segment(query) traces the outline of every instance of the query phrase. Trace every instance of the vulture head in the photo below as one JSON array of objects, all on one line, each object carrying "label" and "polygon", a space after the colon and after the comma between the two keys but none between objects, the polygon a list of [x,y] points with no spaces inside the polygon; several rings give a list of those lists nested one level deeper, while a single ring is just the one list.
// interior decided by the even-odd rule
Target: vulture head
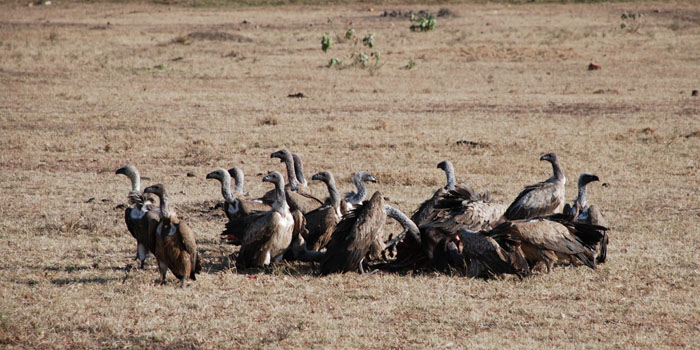
[{"label": "vulture head", "polygon": [[359,171],[356,176],[357,176],[364,182],[370,182],[377,183],[377,180],[372,175],[365,171]]},{"label": "vulture head", "polygon": [[448,169],[452,169],[453,167],[450,161],[446,160],[437,164],[437,168],[441,169],[444,171],[448,171]]},{"label": "vulture head", "polygon": [[223,169],[218,169],[206,175],[206,179],[215,179],[221,181],[222,183],[226,175],[224,174],[228,172],[227,171]]},{"label": "vulture head", "polygon": [[314,174],[312,177],[312,180],[316,180],[321,181],[328,184],[333,177],[329,172],[325,171]]},{"label": "vulture head", "polygon": [[541,155],[540,161],[547,161],[551,163],[555,163],[558,162],[558,158],[556,154],[554,153],[548,153],[542,156]]},{"label": "vulture head", "polygon": [[285,149],[281,149],[281,150],[275,152],[270,155],[270,158],[279,158],[280,160],[280,162],[284,162],[288,159],[292,159],[292,156],[290,152]]},{"label": "vulture head", "polygon": [[135,167],[134,167],[131,165],[127,165],[123,167],[116,170],[115,174],[120,174],[125,175],[129,177],[131,177],[134,175],[138,174],[138,172]]},{"label": "vulture head", "polygon": [[266,176],[264,177],[262,181],[265,182],[270,182],[274,184],[279,184],[281,188],[282,187],[284,186],[284,181],[282,176],[281,173],[275,171],[270,173]]},{"label": "vulture head", "polygon": [[580,175],[578,182],[578,187],[582,187],[591,182],[598,181],[599,181],[599,179],[597,175],[584,173]]},{"label": "vulture head", "polygon": [[151,193],[159,197],[164,197],[167,193],[164,185],[162,184],[156,184],[148,187],[144,189],[143,193]]}]

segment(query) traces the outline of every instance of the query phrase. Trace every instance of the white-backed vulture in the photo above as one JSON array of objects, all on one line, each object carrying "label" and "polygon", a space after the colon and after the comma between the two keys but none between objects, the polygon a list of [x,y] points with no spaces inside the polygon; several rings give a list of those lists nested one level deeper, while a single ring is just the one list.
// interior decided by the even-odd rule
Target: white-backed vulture
[{"label": "white-backed vulture", "polygon": [[307,248],[311,250],[319,250],[325,247],[328,243],[336,227],[342,216],[340,210],[340,195],[337,189],[333,175],[329,171],[324,171],[313,175],[311,180],[323,181],[326,185],[329,193],[330,205],[325,205],[309,212],[305,214],[306,222],[306,234],[305,239]]},{"label": "white-backed vulture", "polygon": [[140,263],[140,268],[144,269],[144,262],[149,252],[155,253],[155,237],[149,229],[150,221],[158,222],[160,219],[159,210],[153,208],[153,203],[144,196],[140,190],[140,175],[135,166],[127,165],[117,170],[115,174],[121,174],[127,176],[131,181],[132,188],[128,198],[129,202],[132,206],[125,209],[125,221],[128,229],[132,235],[137,241],[137,253],[136,257]]},{"label": "white-backed vulture", "polygon": [[518,242],[531,269],[542,266],[546,268],[547,273],[551,271],[552,265],[560,259],[571,261],[572,258],[579,260],[591,268],[595,268],[595,261],[594,256],[595,246],[602,240],[604,232],[607,228],[600,226],[571,221],[565,214],[554,214],[546,217],[505,222],[492,230],[482,233],[487,236],[497,233],[505,234],[510,240]]},{"label": "white-backed vulture", "polygon": [[195,234],[184,221],[177,218],[169,209],[169,205],[168,194],[163,184],[158,184],[147,187],[143,193],[152,193],[160,198],[160,222],[151,222],[151,230],[155,232],[156,242],[155,256],[157,257],[160,273],[162,278],[161,283],[165,285],[167,272],[168,268],[181,282],[181,286],[185,288],[187,278],[196,280],[195,274],[201,272],[201,264],[196,242]]},{"label": "white-backed vulture", "polygon": [[[292,154],[285,149],[283,149],[271,154],[270,158],[279,158],[281,162],[285,163],[289,183],[285,187],[285,192],[288,205],[292,211],[297,209],[301,211],[305,214],[323,205],[322,201],[308,193],[308,189],[300,188],[299,182],[297,181],[293,158]],[[273,194],[271,190],[262,197],[263,202],[267,203],[271,203],[273,199]]]},{"label": "white-backed vulture", "polygon": [[251,214],[256,211],[266,210],[270,210],[270,206],[260,202],[244,199],[239,192],[232,193],[230,188],[231,182],[230,170],[218,169],[206,175],[206,179],[215,179],[221,182],[221,192],[224,199],[224,203],[223,208],[226,215],[229,220],[238,217]]},{"label": "white-backed vulture", "polygon": [[364,274],[362,263],[367,255],[373,248],[380,240],[382,228],[386,219],[386,212],[382,195],[377,191],[369,200],[359,205],[352,211],[344,216],[337,226],[328,245],[327,250],[321,261],[320,272],[324,276],[333,273],[344,273],[350,271],[359,271]]},{"label": "white-backed vulture", "polygon": [[[587,184],[599,180],[598,176],[591,174],[582,173],[578,180],[578,194],[576,199],[572,205],[566,204],[564,208],[564,213],[576,221],[579,222],[602,226],[608,226],[598,207],[594,205],[588,205],[586,198],[587,189]],[[596,263],[603,263],[606,261],[608,238],[608,233],[606,230],[602,239],[596,250]]]},{"label": "white-backed vulture", "polygon": [[272,182],[275,186],[275,200],[270,211],[252,214],[231,220],[226,226],[226,230],[221,234],[226,238],[240,241],[241,247],[236,262],[237,268],[263,267],[268,265],[272,262],[281,260],[285,252],[292,242],[295,223],[285,197],[283,176],[278,172],[272,172],[263,178],[263,182]]},{"label": "white-backed vulture", "polygon": [[456,180],[454,172],[454,168],[451,162],[447,160],[437,163],[437,168],[441,169],[445,172],[447,180],[446,185],[436,190],[432,197],[422,203],[414,214],[412,215],[411,219],[419,226],[423,225],[431,221],[434,216],[434,207],[437,202],[450,191],[455,189],[456,184]]},{"label": "white-backed vulture", "polygon": [[543,182],[528,186],[523,190],[506,210],[504,216],[508,220],[515,220],[539,217],[548,215],[559,211],[559,209],[565,202],[565,187],[566,179],[560,166],[558,158],[555,153],[549,153],[542,156],[540,160],[549,161],[553,169],[553,174],[550,178]]},{"label": "white-backed vulture", "polygon": [[[446,160],[437,164],[436,168],[441,169],[445,172],[447,181],[445,186],[440,188],[435,191],[432,197],[424,201],[410,218],[419,227],[428,223],[434,219],[437,212],[435,206],[441,198],[447,195],[448,191],[454,189],[456,184],[456,179],[454,173],[454,167],[450,161]],[[396,259],[385,266],[389,269],[395,269],[414,268],[425,265],[426,259],[426,255],[421,243],[421,239],[419,235],[408,235],[396,245]]]}]

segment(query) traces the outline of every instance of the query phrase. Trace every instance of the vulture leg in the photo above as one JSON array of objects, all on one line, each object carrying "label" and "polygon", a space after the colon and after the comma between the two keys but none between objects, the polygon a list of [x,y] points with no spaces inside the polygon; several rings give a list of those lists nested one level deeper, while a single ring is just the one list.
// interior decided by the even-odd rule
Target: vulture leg
[{"label": "vulture leg", "polygon": [[165,285],[166,284],[166,280],[167,268],[168,270],[167,264],[164,263],[159,261],[158,263],[161,276],[161,285]]},{"label": "vulture leg", "polygon": [[184,276],[181,279],[181,288],[186,288],[186,278],[187,280],[186,276],[182,275]]},{"label": "vulture leg", "polygon": [[140,243],[138,243],[137,250],[137,258],[140,262],[140,268],[144,270],[144,262],[147,256],[147,250],[144,244]]}]

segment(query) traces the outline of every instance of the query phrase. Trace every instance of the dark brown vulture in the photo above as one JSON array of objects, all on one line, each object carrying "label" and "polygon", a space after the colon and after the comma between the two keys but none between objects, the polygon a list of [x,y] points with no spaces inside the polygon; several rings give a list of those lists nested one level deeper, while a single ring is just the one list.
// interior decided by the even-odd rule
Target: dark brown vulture
[{"label": "dark brown vulture", "polygon": [[271,262],[281,260],[285,252],[292,242],[295,225],[295,220],[289,209],[285,196],[284,181],[280,172],[273,172],[263,178],[263,182],[272,182],[275,186],[275,194],[276,200],[272,204],[272,210],[265,212],[256,213],[231,220],[226,226],[226,230],[221,234],[225,238],[240,242],[241,246],[236,262],[237,268],[261,267],[268,266]]},{"label": "dark brown vulture", "polygon": [[364,274],[363,262],[369,253],[383,250],[381,235],[382,229],[387,216],[382,195],[377,190],[370,200],[359,205],[352,211],[344,216],[334,231],[321,262],[320,273],[326,275],[333,273],[344,273],[350,271],[359,271]]},{"label": "dark brown vulture", "polygon": [[198,253],[195,234],[188,226],[185,222],[177,218],[175,214],[169,210],[168,194],[163,184],[158,184],[147,187],[143,193],[151,193],[159,197],[160,203],[160,222],[151,222],[150,228],[155,234],[156,242],[155,255],[158,262],[160,273],[162,278],[160,283],[165,284],[168,268],[181,282],[182,288],[185,288],[187,278],[197,280],[195,274],[201,272],[201,267],[200,258]]},{"label": "dark brown vulture", "polygon": [[117,170],[115,174],[121,174],[127,176],[131,181],[132,189],[128,197],[129,202],[132,206],[125,209],[125,221],[128,229],[132,235],[137,241],[137,253],[136,258],[140,263],[140,268],[144,269],[144,262],[149,252],[154,254],[155,250],[155,237],[149,229],[150,222],[154,221],[157,223],[160,219],[160,214],[158,209],[154,209],[152,202],[144,197],[140,190],[140,175],[135,166],[127,165]]}]

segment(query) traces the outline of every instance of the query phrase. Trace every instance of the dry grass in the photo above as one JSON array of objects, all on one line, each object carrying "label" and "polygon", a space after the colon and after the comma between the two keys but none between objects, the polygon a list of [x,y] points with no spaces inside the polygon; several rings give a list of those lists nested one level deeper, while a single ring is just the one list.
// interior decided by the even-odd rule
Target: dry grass
[{"label": "dry grass", "polygon": [[[436,31],[410,34],[406,18],[379,18],[384,10],[411,10],[408,6],[391,5],[368,12],[367,6],[200,9],[143,4],[83,4],[55,1],[55,5],[27,7],[21,3],[0,4],[0,183],[3,193],[0,199],[0,342],[3,348],[429,348],[618,349],[696,348],[700,341],[699,268],[700,224],[699,156],[700,98],[689,96],[698,86],[699,16],[691,3],[575,5],[449,5],[459,16],[439,19]],[[410,213],[445,180],[435,164],[444,159],[453,160],[459,180],[486,189],[506,203],[525,185],[548,177],[550,168],[537,160],[541,153],[557,151],[569,179],[568,198],[574,198],[576,176],[583,171],[597,173],[607,186],[593,185],[589,198],[602,208],[612,226],[610,261],[598,270],[562,268],[521,282],[510,278],[488,282],[431,273],[317,277],[308,266],[282,264],[271,274],[244,275],[230,269],[232,247],[219,245],[218,235],[225,221],[221,211],[211,209],[220,196],[217,186],[203,177],[216,167],[242,166],[250,193],[260,194],[267,190],[259,175],[283,167],[268,155],[283,146],[305,156],[307,176],[319,170],[333,171],[343,191],[350,190],[349,174],[362,168],[378,176],[378,188],[398,207]],[[196,230],[206,272],[186,289],[156,285],[157,273],[151,257],[146,272],[134,268],[135,245],[122,220],[129,180],[113,171],[127,162],[138,166],[148,183],[167,183],[176,209]],[[365,69],[324,69],[330,56],[319,50],[322,32],[344,33],[350,23],[359,33],[374,32],[384,65],[371,76]],[[644,22],[636,33],[620,30],[620,14],[626,10],[644,13]],[[300,91],[310,98],[288,98],[288,93]],[[402,69],[411,58],[417,64],[410,70]],[[591,60],[603,69],[587,71]],[[324,187],[314,183],[313,190],[322,195]]]}]

